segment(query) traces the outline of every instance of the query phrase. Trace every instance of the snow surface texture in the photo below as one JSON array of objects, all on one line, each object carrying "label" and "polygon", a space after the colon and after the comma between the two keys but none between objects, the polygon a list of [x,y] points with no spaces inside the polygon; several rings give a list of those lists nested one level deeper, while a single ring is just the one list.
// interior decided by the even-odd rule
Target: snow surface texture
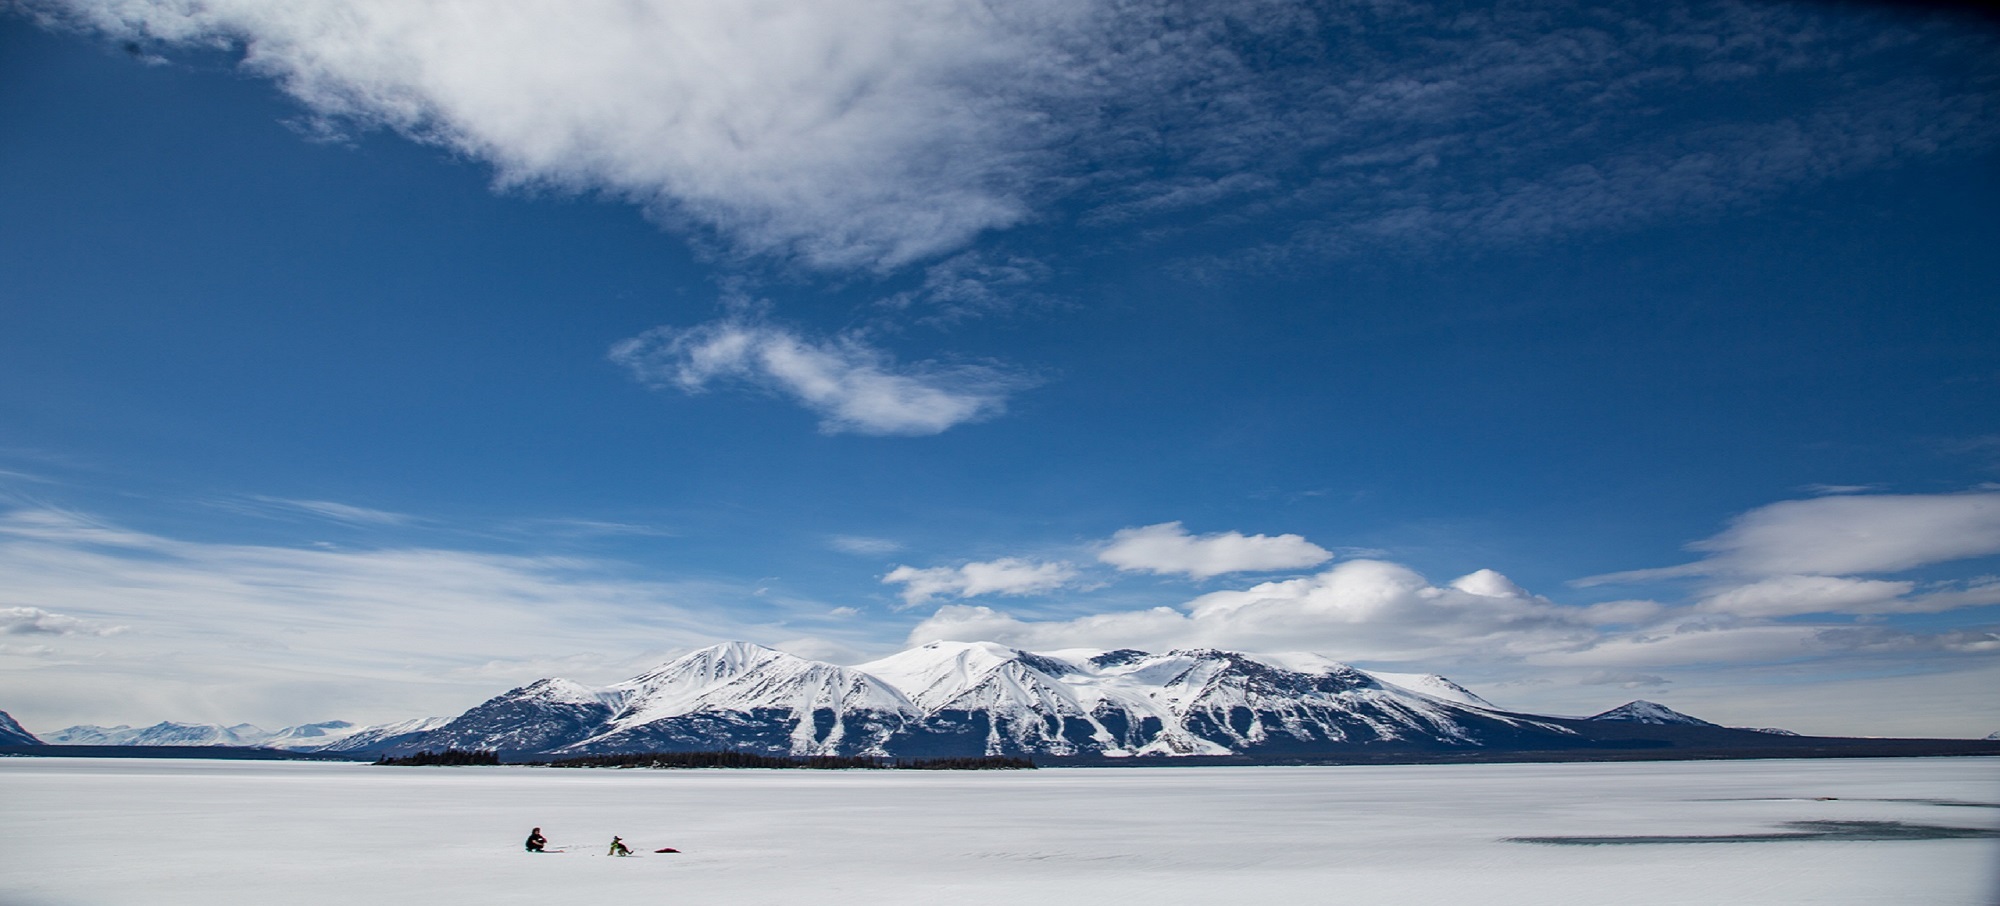
[{"label": "snow surface texture", "polygon": [[[1058,769],[1018,772],[560,770],[529,768],[388,768],[362,764],[0,758],[0,799],[13,829],[0,870],[0,902],[15,906],[252,903],[717,903],[748,904],[1291,903],[1681,906],[1685,904],[1991,906],[2000,839],[1944,839],[1570,846],[1509,842],[1513,836],[1758,835],[1798,821],[1867,821],[1991,829],[2000,815],[2000,758],[1965,758],[1620,764]],[[566,854],[527,855],[521,840],[536,825]],[[601,855],[615,833],[642,855],[624,860]]]}]

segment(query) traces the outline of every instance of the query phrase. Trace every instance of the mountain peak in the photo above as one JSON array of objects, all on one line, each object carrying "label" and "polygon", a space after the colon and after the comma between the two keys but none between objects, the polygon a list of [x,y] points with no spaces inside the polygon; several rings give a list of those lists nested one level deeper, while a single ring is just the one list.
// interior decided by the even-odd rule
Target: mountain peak
[{"label": "mountain peak", "polygon": [[26,730],[8,714],[0,710],[0,745],[17,746],[43,745],[42,741]]},{"label": "mountain peak", "polygon": [[1691,716],[1657,703],[1643,700],[1637,700],[1588,718],[1594,721],[1612,721],[1659,725],[1672,725],[1714,727],[1718,725]]}]

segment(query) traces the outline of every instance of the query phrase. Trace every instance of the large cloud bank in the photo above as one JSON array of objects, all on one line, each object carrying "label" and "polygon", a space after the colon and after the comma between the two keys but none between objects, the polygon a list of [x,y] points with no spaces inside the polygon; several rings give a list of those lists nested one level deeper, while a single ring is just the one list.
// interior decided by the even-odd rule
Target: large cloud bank
[{"label": "large cloud bank", "polygon": [[1010,94],[1039,80],[1049,52],[1036,35],[1067,27],[1066,3],[987,4],[963,0],[863,0],[859,2],[454,2],[450,0],[225,0],[140,2],[79,0],[38,4],[117,36],[171,46],[241,43],[246,69],[269,77],[331,125],[385,126],[492,163],[502,183],[607,191],[642,204],[664,219],[715,228],[745,250],[781,252],[827,268],[894,266],[963,244],[980,231],[1024,218],[1022,157],[1038,141],[1036,111]]},{"label": "large cloud bank", "polygon": [[[1052,215],[1096,226],[1226,224],[1213,239],[1252,258],[1419,246],[1436,240],[1529,241],[1713,211],[1904,159],[1992,146],[2000,129],[1992,114],[2000,61],[1991,34],[1940,19],[1850,6],[1716,2],[1499,5],[1305,3],[1240,0],[1188,5],[1166,0],[823,0],[698,0],[481,3],[451,0],[26,0],[27,9],[168,55],[188,47],[240,47],[245,69],[276,80],[324,125],[389,128],[492,164],[501,183],[611,193],[734,250],[830,269],[889,270],[965,247],[982,234]],[[1277,228],[1244,234],[1244,217]]]}]

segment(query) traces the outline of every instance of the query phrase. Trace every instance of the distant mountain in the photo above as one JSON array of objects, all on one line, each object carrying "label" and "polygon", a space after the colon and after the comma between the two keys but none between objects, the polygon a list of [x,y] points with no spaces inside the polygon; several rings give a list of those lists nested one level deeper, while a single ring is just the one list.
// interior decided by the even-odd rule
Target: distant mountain
[{"label": "distant mountain", "polygon": [[299,752],[373,752],[373,747],[392,746],[439,728],[446,720],[442,718],[428,718],[365,728],[340,720],[298,725],[271,732],[247,723],[230,726],[165,722],[146,727],[77,725],[50,734],[48,744],[86,746],[229,747],[268,748]]},{"label": "distant mountain", "polygon": [[2000,740],[2000,731],[1996,731],[1983,738],[1986,740]]},{"label": "distant mountain", "polygon": [[1131,649],[1033,653],[991,643],[937,642],[852,668],[812,661],[757,645],[733,641],[694,652],[619,684],[595,688],[552,677],[506,692],[391,750],[466,748],[561,755],[721,748],[796,755],[826,754],[919,757],[968,754],[1090,756],[1274,754],[1351,747],[1438,749],[1575,744],[1577,732],[1555,720],[1500,711],[1457,684],[1433,675],[1372,674],[1311,654],[1258,656],[1209,648],[1155,654]]},{"label": "distant mountain", "polygon": [[443,717],[425,717],[387,724],[356,728],[335,740],[308,748],[296,746],[295,750],[347,754],[367,754],[397,747],[418,738],[445,725],[451,719]]},{"label": "distant mountain", "polygon": [[1771,727],[1766,728],[1748,727],[1734,727],[1733,729],[1779,736],[1800,736],[1800,734],[1786,729]]},{"label": "distant mountain", "polygon": [[321,749],[342,739],[361,728],[347,721],[334,720],[283,728],[267,735],[256,744],[263,747],[310,751]]},{"label": "distant mountain", "polygon": [[[1654,725],[1675,726],[1718,727],[1718,725],[1687,715],[1660,704],[1643,700],[1636,700],[1586,719],[1591,721],[1624,722]],[[1753,732],[1770,732],[1759,730]]]},{"label": "distant mountain", "polygon": [[0,746],[31,746],[44,745],[42,741],[26,730],[8,714],[0,710]]},{"label": "distant mountain", "polygon": [[85,725],[67,727],[52,734],[47,741],[54,744],[70,745],[124,746],[257,746],[272,734],[247,723],[226,727],[210,724],[189,724],[166,721],[147,727],[135,728],[123,725],[108,727]]}]

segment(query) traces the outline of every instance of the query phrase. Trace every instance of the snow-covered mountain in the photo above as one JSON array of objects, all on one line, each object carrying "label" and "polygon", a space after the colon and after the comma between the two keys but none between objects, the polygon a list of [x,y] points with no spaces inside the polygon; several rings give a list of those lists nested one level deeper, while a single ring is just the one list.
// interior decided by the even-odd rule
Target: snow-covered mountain
[{"label": "snow-covered mountain", "polygon": [[745,642],[728,642],[684,655],[622,682],[600,687],[549,677],[500,694],[453,718],[427,718],[368,728],[333,720],[267,732],[256,727],[162,723],[147,728],[71,726],[47,741],[75,745],[259,746],[348,755],[395,754],[449,748],[497,750],[508,755],[568,755],[728,749],[772,754],[919,757],[990,755],[1113,757],[1216,755],[1291,756],[1343,751],[1442,752],[1562,749],[1593,745],[1599,736],[1629,747],[1639,726],[1656,725],[1699,736],[1737,733],[1650,702],[1636,701],[1584,720],[1509,713],[1441,675],[1369,672],[1310,653],[1251,654],[1210,648],[1151,653],[1134,649],[1031,652],[987,642],[935,642],[855,667],[836,666]]},{"label": "snow-covered mountain", "polygon": [[374,747],[402,742],[405,738],[435,730],[446,721],[442,718],[428,718],[378,726],[363,727],[337,720],[300,725],[269,731],[247,723],[230,726],[165,722],[145,727],[77,725],[52,733],[46,742],[61,745],[134,746],[214,746],[271,748],[302,752],[372,751]]},{"label": "snow-covered mountain", "polygon": [[1668,725],[1714,727],[1718,725],[1682,713],[1660,704],[1643,700],[1636,700],[1586,719],[1593,721],[1625,722],[1654,725]]},{"label": "snow-covered mountain", "polygon": [[255,745],[262,747],[302,751],[315,751],[336,743],[361,728],[347,721],[334,720],[282,728],[267,735]]},{"label": "snow-covered mountain", "polygon": [[9,715],[5,711],[0,711],[0,746],[28,746],[43,745],[42,741],[25,729]]},{"label": "snow-covered mountain", "polygon": [[1435,675],[1372,674],[1311,654],[1255,655],[1206,648],[1155,654],[1131,649],[1033,653],[991,643],[936,642],[850,669],[733,641],[694,652],[619,684],[595,688],[560,679],[544,679],[495,697],[397,749],[453,747],[572,754],[728,748],[786,754],[930,756],[976,754],[1102,755],[1107,756],[1274,753],[1354,746],[1465,748],[1536,741],[1561,743],[1575,732],[1557,722],[1501,711],[1464,688]]},{"label": "snow-covered mountain", "polygon": [[[924,713],[931,743],[962,751],[972,741],[987,753],[1142,755],[1224,754],[1322,748],[1330,744],[1478,745],[1484,736],[1567,732],[1553,726],[1518,720],[1491,709],[1384,682],[1363,671],[1311,654],[1257,656],[1213,649],[1178,650],[1159,655],[1132,649],[1035,654],[991,643],[937,642],[856,667],[898,688]],[[1464,697],[1477,698],[1456,685],[1442,681]]]},{"label": "snow-covered mountain", "polygon": [[65,728],[52,734],[47,741],[54,744],[70,745],[133,746],[257,746],[270,737],[271,733],[247,723],[228,727],[211,724],[192,724],[164,721],[154,725],[136,728],[124,725],[109,727],[82,725]]},{"label": "snow-covered mountain", "polygon": [[442,717],[425,717],[387,724],[354,728],[336,739],[321,744],[306,746],[292,746],[293,750],[329,753],[366,753],[391,748],[420,737],[445,725],[452,718]]},{"label": "snow-covered mountain", "polygon": [[492,698],[420,739],[423,748],[457,747],[527,752],[592,753],[737,748],[798,754],[886,754],[886,740],[919,714],[899,692],[854,669],[812,661],[750,643],[730,642],[696,651],[621,683],[599,689],[552,677]]}]

